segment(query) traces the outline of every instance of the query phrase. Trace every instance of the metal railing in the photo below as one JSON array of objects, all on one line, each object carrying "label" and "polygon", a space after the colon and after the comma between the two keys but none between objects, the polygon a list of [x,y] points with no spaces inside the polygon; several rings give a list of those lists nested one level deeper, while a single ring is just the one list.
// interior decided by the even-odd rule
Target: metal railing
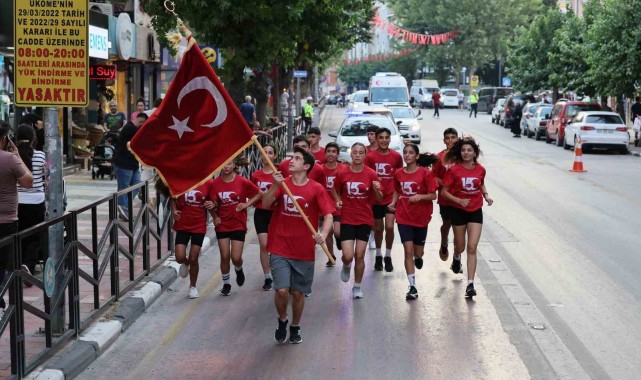
[{"label": "metal railing", "polygon": [[[262,145],[271,144],[276,147],[276,157],[274,161],[275,164],[279,163],[286,157],[287,151],[287,124],[282,124],[268,130],[271,134],[271,138],[264,135],[259,135],[258,140]],[[251,178],[251,175],[256,171],[262,169],[262,158],[259,151],[255,145],[250,145],[242,154],[249,160],[249,165],[243,168],[241,172],[244,177]]]},{"label": "metal railing", "polygon": [[[157,206],[149,202],[150,180],[105,197],[83,207],[0,240],[0,248],[7,248],[11,253],[8,262],[8,271],[0,287],[0,297],[9,296],[9,301],[0,322],[0,340],[8,327],[11,355],[11,374],[18,379],[39,366],[61,345],[75,337],[95,319],[171,255],[173,246],[173,237],[168,200],[157,197]],[[45,282],[21,269],[22,265],[22,240],[62,224],[65,232],[62,259],[55,264],[55,277],[61,277],[52,296],[48,297],[45,290]],[[45,337],[44,347],[34,356],[28,357],[25,350],[26,341],[25,322],[44,322],[42,333]],[[140,190],[143,196],[140,208],[130,207],[127,223],[117,218],[117,196],[128,196],[129,204],[134,206],[134,190]],[[42,298],[42,310],[32,298],[25,300],[22,289],[26,281],[34,285]],[[64,307],[62,331],[52,329],[53,310]],[[90,226],[90,238],[80,236],[79,223]],[[106,207],[108,215],[107,220],[99,220],[98,216]],[[81,302],[81,293],[92,296],[89,302]]]}]

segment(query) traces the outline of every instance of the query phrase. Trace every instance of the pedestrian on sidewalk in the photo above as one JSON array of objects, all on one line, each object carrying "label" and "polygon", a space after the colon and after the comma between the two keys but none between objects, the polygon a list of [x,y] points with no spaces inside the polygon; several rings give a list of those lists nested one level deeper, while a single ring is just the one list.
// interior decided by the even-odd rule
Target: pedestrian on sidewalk
[{"label": "pedestrian on sidewalk", "polygon": [[[114,131],[118,131],[118,127],[126,124],[127,120],[126,115],[122,112],[118,111],[118,104],[116,100],[110,100],[109,105],[110,112],[104,116],[104,124],[105,132]],[[130,122],[134,121],[132,119]]]},{"label": "pedestrian on sidewalk", "polygon": [[[35,149],[36,143],[36,132],[32,126],[27,124],[21,124],[16,131],[16,146],[23,162],[33,175],[32,187],[26,189],[18,184],[18,230],[22,231],[45,221],[45,212],[46,214],[44,183],[45,153]],[[35,273],[36,264],[44,259],[43,253],[47,243],[47,230],[22,239],[22,254],[23,270],[30,274]],[[31,287],[31,282],[26,284]]]},{"label": "pedestrian on sidewalk", "polygon": [[461,272],[461,255],[463,251],[467,251],[468,283],[464,297],[471,298],[477,294],[474,285],[474,281],[477,263],[477,249],[481,234],[483,221],[483,215],[482,210],[483,198],[490,207],[494,202],[489,196],[484,182],[486,174],[485,168],[478,163],[478,157],[482,154],[477,143],[469,136],[456,142],[445,156],[446,161],[457,162],[446,173],[443,180],[443,190],[444,196],[454,203],[454,212],[452,216],[452,223],[454,231],[454,259],[451,269],[456,274]]},{"label": "pedestrian on sidewalk", "polygon": [[305,125],[305,131],[309,131],[312,125],[313,117],[314,114],[313,99],[310,95],[309,97],[308,95],[306,103],[303,107],[302,114],[303,121]]},{"label": "pedestrian on sidewalk", "polygon": [[245,101],[240,107],[240,111],[244,119],[252,130],[258,128],[258,124],[254,105],[253,105],[251,96],[245,96]]},{"label": "pedestrian on sidewalk", "polygon": [[321,165],[326,162],[325,152],[325,148],[320,146],[321,134],[321,130],[317,127],[311,127],[307,133],[307,138],[310,143],[310,152],[316,158],[316,163]]},{"label": "pedestrian on sidewalk", "polygon": [[[199,257],[206,233],[207,225],[207,212],[206,207],[210,190],[213,185],[213,181],[211,179],[197,187],[176,198],[170,198],[170,205],[174,222],[172,229],[176,232],[174,249],[176,262],[181,264],[179,271],[180,277],[185,278],[189,275],[190,279],[190,286],[187,298],[194,299],[199,297],[196,285],[199,272]],[[167,196],[169,192],[167,188],[157,181],[155,186],[160,187],[161,193]],[[191,248],[187,257],[187,246],[191,241]]]},{"label": "pedestrian on sidewalk", "polygon": [[440,118],[439,110],[440,106],[440,102],[441,96],[439,91],[437,88],[432,95],[432,100],[434,109],[434,113],[433,117],[438,118]]},{"label": "pedestrian on sidewalk", "polygon": [[431,220],[433,209],[432,201],[436,199],[436,191],[439,187],[435,176],[428,168],[439,159],[433,154],[420,154],[418,146],[414,144],[406,144],[403,150],[403,158],[406,164],[405,168],[396,171],[394,178],[395,184],[395,189],[392,202],[387,208],[395,212],[401,241],[403,245],[405,257],[404,263],[409,283],[409,290],[406,295],[406,300],[413,300],[419,297],[415,281],[415,269],[422,269],[423,263],[424,247],[427,235],[428,225]]},{"label": "pedestrian on sidewalk", "polygon": [[210,189],[209,197],[215,204],[215,209],[211,204],[209,208],[213,218],[221,261],[220,268],[223,281],[223,287],[220,292],[224,296],[231,295],[230,270],[230,259],[233,264],[236,274],[236,284],[241,287],[245,281],[245,275],[243,269],[243,260],[242,256],[247,228],[247,208],[252,205],[263,196],[259,188],[249,180],[237,174],[237,170],[242,166],[248,165],[248,161],[240,156],[224,166],[219,177],[215,179]]},{"label": "pedestrian on sidewalk", "polygon": [[[9,136],[12,128],[4,121],[0,121],[0,240],[10,236],[18,232],[18,193],[17,184],[24,188],[31,188],[33,183],[33,176],[20,158],[17,147],[14,145]],[[4,284],[5,273],[9,268],[11,262],[12,250],[12,245],[0,247],[0,284]],[[6,306],[4,298],[0,296],[0,309],[4,310]]]},{"label": "pedestrian on sidewalk", "polygon": [[470,119],[473,113],[475,118],[477,117],[478,109],[478,96],[475,90],[472,90],[470,95],[469,96],[470,110],[469,117]]},{"label": "pedestrian on sidewalk", "polygon": [[456,129],[452,128],[447,128],[443,134],[443,141],[446,146],[445,149],[437,154],[438,161],[432,167],[432,172],[436,175],[436,179],[439,185],[438,198],[439,210],[442,220],[442,224],[440,228],[441,238],[439,251],[439,255],[442,261],[447,261],[449,257],[448,245],[449,237],[449,232],[451,228],[451,220],[453,212],[453,203],[446,198],[443,193],[443,184],[442,180],[448,169],[455,163],[445,161],[445,157],[453,145],[458,139],[458,133]]},{"label": "pedestrian on sidewalk", "polygon": [[20,121],[20,125],[25,124],[31,125],[34,129],[36,134],[36,143],[34,149],[38,151],[44,151],[45,139],[44,128],[44,124],[42,118],[38,115],[34,113],[28,113],[22,117]]},{"label": "pedestrian on sidewalk", "polygon": [[139,113],[143,113],[145,112],[144,107],[145,109],[145,105],[144,98],[141,97],[136,100],[136,111],[134,111],[131,115],[130,121],[131,120],[137,119],[136,118]]},{"label": "pedestrian on sidewalk", "polygon": [[[264,276],[264,283],[262,288],[265,292],[271,290],[273,285],[273,280],[269,264],[269,255],[267,251],[268,229],[273,213],[272,209],[264,207],[262,200],[258,200],[255,206],[254,217],[254,224],[259,243],[259,252],[260,262]],[[269,165],[263,160],[262,169],[255,171],[252,175],[251,180],[260,190],[264,195],[273,184],[273,171]],[[276,157],[276,149],[274,145],[268,144],[263,147],[269,159],[273,162]]]},{"label": "pedestrian on sidewalk", "polygon": [[[394,175],[396,171],[403,168],[403,160],[400,154],[393,150],[389,149],[391,138],[391,131],[386,128],[379,128],[376,132],[376,137],[378,149],[367,153],[364,164],[374,170],[380,180],[382,194],[383,198],[374,202],[373,210],[376,251],[376,258],[374,270],[379,271],[383,271],[383,263],[386,272],[393,272],[393,266],[391,254],[394,238],[394,228],[395,220],[393,211],[389,210],[387,206],[391,203],[394,191]],[[382,248],[383,238],[385,238],[385,257],[383,258]]]},{"label": "pedestrian on sidewalk", "polygon": [[[326,187],[328,194],[331,198],[331,192],[334,186],[334,182],[338,171],[346,169],[348,167],[338,161],[339,151],[339,147],[335,142],[331,142],[326,145],[325,150],[326,162],[322,165],[326,176]],[[334,237],[336,241],[336,246],[338,250],[341,250],[340,232],[340,210],[338,210],[332,214],[333,218],[333,224],[332,228]],[[333,247],[332,232],[327,234],[326,245],[332,257],[336,260]],[[333,267],[335,264],[328,260],[325,267]]]},{"label": "pedestrian on sidewalk", "polygon": [[355,261],[354,274],[353,299],[360,299],[364,297],[361,286],[365,265],[364,259],[370,233],[374,224],[373,205],[373,198],[379,203],[383,198],[382,187],[376,172],[364,164],[365,152],[365,145],[356,142],[351,148],[350,156],[353,162],[346,169],[338,171],[335,179],[332,195],[336,203],[336,209],[341,211],[341,221],[340,225],[343,267],[341,271],[341,279],[344,283],[349,281],[352,261]]},{"label": "pedestrian on sidewalk", "polygon": [[[282,343],[287,339],[287,327],[289,322],[287,312],[290,293],[293,297],[292,308],[292,324],[289,328],[289,342],[295,345],[302,342],[300,324],[305,302],[305,294],[311,293],[314,274],[315,244],[323,244],[333,224],[332,215],[335,209],[323,186],[306,178],[315,162],[313,155],[299,147],[295,147],[290,166],[291,177],[286,178],[279,171],[273,174],[274,184],[263,197],[263,207],[273,207],[273,216],[269,228],[268,250],[271,254],[270,265],[274,279],[275,295],[275,304],[278,315],[275,337],[277,342]],[[313,227],[317,232],[319,217],[323,218],[322,232],[312,235],[292,201],[281,185],[285,183],[298,203],[302,208]]]}]

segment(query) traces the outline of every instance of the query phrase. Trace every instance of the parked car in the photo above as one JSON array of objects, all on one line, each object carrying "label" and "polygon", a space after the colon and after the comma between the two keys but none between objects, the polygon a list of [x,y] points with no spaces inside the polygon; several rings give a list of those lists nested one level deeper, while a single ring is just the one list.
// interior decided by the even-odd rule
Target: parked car
[{"label": "parked car", "polygon": [[478,112],[487,112],[487,114],[491,114],[497,100],[501,98],[507,98],[513,92],[512,88],[508,87],[487,87],[479,90],[478,95],[478,104],[477,106]]},{"label": "parked car", "polygon": [[348,105],[348,109],[359,109],[368,106],[364,101],[367,96],[368,96],[369,92],[368,90],[361,90],[354,93],[349,101]]},{"label": "parked car", "polygon": [[346,162],[351,162],[350,154],[352,145],[357,142],[363,143],[367,147],[369,144],[367,133],[367,127],[374,126],[381,128],[388,128],[391,132],[391,136],[390,149],[397,151],[401,156],[404,144],[401,135],[397,126],[390,117],[382,114],[348,114],[338,131],[330,132],[328,136],[336,138],[336,142],[339,146],[339,160]]},{"label": "parked car", "polygon": [[420,109],[416,114],[413,108],[405,106],[388,106],[392,113],[394,119],[403,137],[413,143],[420,144],[422,136],[419,120],[422,120]]},{"label": "parked car", "polygon": [[451,107],[458,108],[459,94],[459,90],[451,88],[442,88],[441,91],[441,107]]},{"label": "parked car", "polygon": [[338,100],[341,96],[338,94],[333,94],[328,97],[326,104],[331,105],[337,105],[338,101]]},{"label": "parked car", "polygon": [[529,135],[527,122],[530,119],[537,108],[546,103],[540,102],[527,102],[523,108],[522,112],[522,116],[520,124],[521,134],[529,137],[533,136]]},{"label": "parked car", "polygon": [[581,139],[583,150],[587,151],[591,149],[613,149],[618,151],[623,154],[627,154],[630,137],[627,126],[618,114],[613,112],[597,111],[591,111],[589,112],[580,112],[566,125],[563,143],[564,149],[570,149],[576,146],[578,139]]},{"label": "parked car", "polygon": [[502,98],[498,99],[495,106],[492,111],[492,123],[494,123],[499,124],[500,116],[503,112],[504,107],[506,99],[505,98]]},{"label": "parked car", "polygon": [[568,121],[569,121],[581,111],[601,111],[601,106],[597,103],[590,103],[579,101],[569,101],[566,99],[560,99],[554,106],[546,127],[545,143],[555,142],[558,147],[562,146],[564,137],[565,127]]},{"label": "parked car", "polygon": [[553,109],[552,105],[547,104],[543,104],[538,106],[531,117],[527,121],[527,136],[531,138],[533,136],[538,142],[545,133],[547,124],[547,122]]}]

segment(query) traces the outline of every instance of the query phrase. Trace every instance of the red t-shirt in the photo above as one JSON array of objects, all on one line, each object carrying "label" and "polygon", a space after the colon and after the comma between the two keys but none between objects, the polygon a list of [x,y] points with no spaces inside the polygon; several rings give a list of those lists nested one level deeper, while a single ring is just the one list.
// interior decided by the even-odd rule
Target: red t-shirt
[{"label": "red t-shirt", "polygon": [[440,104],[440,100],[441,96],[439,93],[433,93],[432,96],[432,100],[434,105]]},{"label": "red t-shirt", "polygon": [[374,222],[372,210],[372,200],[374,196],[374,192],[372,182],[380,180],[373,170],[365,166],[362,172],[356,173],[352,171],[350,167],[339,170],[334,181],[334,186],[340,195],[343,206],[341,210],[341,223],[353,225],[368,225],[372,226]]},{"label": "red t-shirt", "polygon": [[320,147],[320,150],[316,152],[311,152],[311,150],[310,149],[310,153],[312,153],[316,160],[316,163],[321,165],[325,163],[326,162],[325,149],[324,147]]},{"label": "red t-shirt", "polygon": [[396,205],[396,223],[401,224],[419,227],[426,227],[430,221],[433,210],[433,201],[423,201],[416,203],[410,203],[408,199],[414,195],[424,195],[430,193],[435,193],[438,187],[435,175],[431,172],[423,167],[419,167],[417,171],[413,173],[408,173],[402,169],[395,172],[395,190],[399,193],[399,198]]},{"label": "red t-shirt", "polygon": [[[265,193],[273,184],[273,177],[272,173],[268,174],[261,169],[254,172],[251,177],[251,182],[255,184],[259,188],[261,192]],[[258,209],[267,209],[262,206],[262,200],[260,200],[255,203],[255,207]]]},{"label": "red t-shirt", "polygon": [[381,190],[383,194],[383,198],[381,202],[374,202],[378,205],[386,205],[392,202],[394,190],[394,175],[397,169],[403,168],[403,161],[401,155],[395,151],[391,150],[386,154],[382,154],[377,150],[373,150],[368,153],[364,161],[365,165],[373,169],[380,179],[381,185]]},{"label": "red t-shirt", "polygon": [[[307,177],[319,183],[324,187],[326,186],[325,175],[322,166],[316,163],[312,169],[308,174]],[[290,176],[289,168],[289,164],[292,159],[288,159],[283,161],[278,165],[278,170],[284,175],[282,176],[286,178]]]},{"label": "red t-shirt", "polygon": [[[276,200],[273,208],[274,212],[268,230],[269,237],[266,251],[285,257],[297,260],[310,261],[315,261],[315,243],[312,234],[291,200],[281,185],[274,196]],[[314,181],[309,181],[304,185],[299,186],[294,184],[291,178],[287,178],[284,182],[303,210],[313,226],[318,231],[318,217],[333,213],[335,208],[324,187]]]},{"label": "red t-shirt", "polygon": [[257,186],[247,179],[239,175],[235,175],[233,182],[224,182],[220,176],[214,180],[209,193],[210,199],[215,200],[218,204],[216,211],[217,216],[221,219],[221,224],[215,227],[216,232],[247,231],[247,213],[246,209],[240,212],[236,212],[236,208],[240,203],[244,203],[250,198],[256,195],[260,190]]},{"label": "red t-shirt", "polygon": [[198,187],[183,194],[176,199],[176,209],[181,212],[179,219],[174,222],[173,230],[178,231],[184,231],[192,233],[206,233],[207,211],[204,206],[205,201],[209,199],[210,190],[213,184],[213,180],[209,180]]},{"label": "red t-shirt", "polygon": [[[343,170],[348,167],[341,163],[337,163],[337,165],[334,169],[327,167],[326,163],[322,165],[326,178],[326,188],[331,200],[332,198],[331,193],[338,170]],[[341,216],[341,210],[337,210],[332,216]]]},{"label": "red t-shirt", "polygon": [[[450,167],[454,165],[453,163],[444,163],[445,159],[446,149],[437,154],[438,161],[432,165],[432,171],[439,179],[443,180],[445,174]],[[442,192],[442,186],[439,186],[438,193],[437,203],[442,206],[451,206],[455,204],[449,200],[445,198]]]},{"label": "red t-shirt", "polygon": [[[484,183],[486,172],[485,168],[479,164],[475,164],[473,168],[468,169],[460,164],[456,164],[451,167],[444,176],[443,181],[444,186],[448,188],[450,193],[456,197],[463,199],[470,199],[469,205],[463,209],[469,212],[475,211],[481,208],[483,204],[483,200],[481,187]],[[454,204],[454,207],[462,208],[459,204]]]}]

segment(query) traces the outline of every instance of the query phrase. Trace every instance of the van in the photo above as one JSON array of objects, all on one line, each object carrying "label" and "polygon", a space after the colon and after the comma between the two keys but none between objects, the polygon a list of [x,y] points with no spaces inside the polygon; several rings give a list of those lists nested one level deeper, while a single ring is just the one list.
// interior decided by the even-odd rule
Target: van
[{"label": "van", "polygon": [[431,98],[433,93],[439,90],[439,86],[438,81],[434,80],[424,79],[412,80],[412,86],[410,90],[410,95],[418,104],[419,108],[433,107],[432,100]]},{"label": "van", "polygon": [[398,73],[386,72],[384,73],[377,73],[370,78],[369,87],[369,96],[365,99],[365,103],[369,103],[371,105],[379,105],[383,106],[392,105],[410,105],[410,98],[406,79]]},{"label": "van", "polygon": [[486,112],[487,114],[491,114],[497,100],[501,98],[507,98],[514,90],[510,87],[487,87],[479,90],[478,93],[478,104],[477,106],[478,112]]}]

